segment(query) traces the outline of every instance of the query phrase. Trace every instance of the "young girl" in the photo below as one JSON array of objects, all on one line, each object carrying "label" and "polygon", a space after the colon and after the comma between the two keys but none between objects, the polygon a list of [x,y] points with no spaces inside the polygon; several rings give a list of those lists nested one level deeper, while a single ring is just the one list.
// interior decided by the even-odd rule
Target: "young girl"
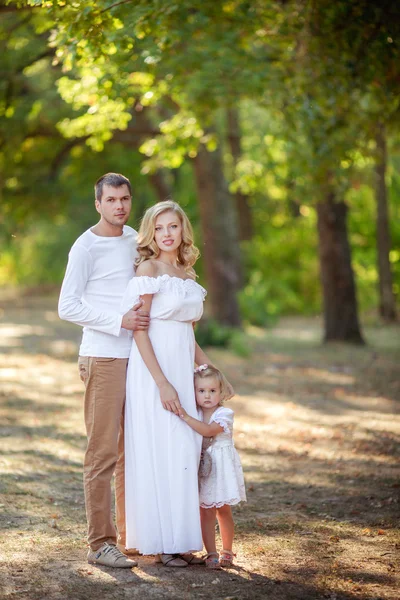
[{"label": "young girl", "polygon": [[[196,368],[194,377],[196,401],[202,411],[203,421],[198,420],[187,414],[182,408],[179,415],[191,428],[203,436],[203,448],[199,471],[200,504],[202,533],[204,544],[207,551],[206,566],[215,569],[232,566],[234,555],[232,551],[234,528],[231,506],[246,500],[244,481],[241,463],[233,442],[233,424],[234,414],[232,410],[221,405],[229,396],[229,389],[225,377],[215,367],[204,364]],[[218,521],[223,545],[223,549],[219,556],[216,550],[215,529],[216,517]]]}]

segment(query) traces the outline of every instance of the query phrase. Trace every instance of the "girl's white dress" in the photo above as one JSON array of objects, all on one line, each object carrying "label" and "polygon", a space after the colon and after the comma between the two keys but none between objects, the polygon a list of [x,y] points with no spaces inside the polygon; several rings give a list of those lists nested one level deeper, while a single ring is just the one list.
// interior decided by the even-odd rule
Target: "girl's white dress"
[{"label": "girl's white dress", "polygon": [[209,423],[216,422],[225,430],[212,438],[203,438],[203,461],[211,465],[208,475],[202,476],[200,471],[199,485],[200,489],[200,504],[203,508],[220,507],[225,504],[233,505],[246,500],[245,486],[241,462],[233,441],[233,430],[234,412],[230,408],[218,407],[210,418]]},{"label": "girl's white dress", "polygon": [[[177,416],[163,408],[158,389],[133,340],[127,371],[127,389],[125,415],[125,482],[126,516],[126,547],[138,549],[142,554],[173,553],[202,550],[202,543],[199,510],[198,470],[202,438]],[[162,275],[158,277],[137,276],[130,281],[122,303],[124,313],[136,303],[140,295],[154,294],[150,314],[151,319],[148,333],[161,369],[170,383],[175,387],[182,405],[191,416],[198,418],[195,399],[193,377],[195,342],[192,323],[201,318],[206,291],[193,280]]]}]

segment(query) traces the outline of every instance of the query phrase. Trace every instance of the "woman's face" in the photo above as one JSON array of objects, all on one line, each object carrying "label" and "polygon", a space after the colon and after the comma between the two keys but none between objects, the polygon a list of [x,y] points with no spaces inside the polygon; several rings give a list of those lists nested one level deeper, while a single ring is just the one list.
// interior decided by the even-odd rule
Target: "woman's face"
[{"label": "woman's face", "polygon": [[162,213],[156,218],[155,227],[155,233],[154,238],[161,252],[168,252],[177,251],[182,241],[182,226],[179,215],[176,212],[169,210]]}]

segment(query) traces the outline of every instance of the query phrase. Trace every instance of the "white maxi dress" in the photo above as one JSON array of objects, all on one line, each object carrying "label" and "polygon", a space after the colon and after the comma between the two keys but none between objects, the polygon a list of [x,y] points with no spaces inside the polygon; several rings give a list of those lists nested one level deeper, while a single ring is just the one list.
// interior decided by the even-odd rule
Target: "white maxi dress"
[{"label": "white maxi dress", "polygon": [[[202,437],[191,429],[181,418],[163,408],[158,389],[133,340],[128,366],[125,417],[125,459],[126,547],[138,549],[144,555],[160,553],[181,553],[203,549],[199,510],[198,471]],[[136,303],[140,295],[153,294],[150,316],[149,336],[157,359],[164,374],[177,391],[181,404],[191,416],[198,418],[194,392],[193,376],[195,341],[192,323],[201,317],[203,310],[203,301],[207,291],[190,278],[185,280],[165,274],[158,277],[137,276],[130,281],[122,303],[124,313]]]}]

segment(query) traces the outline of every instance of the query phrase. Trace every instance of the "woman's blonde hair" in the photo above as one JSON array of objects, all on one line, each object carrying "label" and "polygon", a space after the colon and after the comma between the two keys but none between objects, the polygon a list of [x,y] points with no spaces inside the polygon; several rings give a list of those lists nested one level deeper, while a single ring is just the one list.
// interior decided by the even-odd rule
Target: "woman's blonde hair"
[{"label": "woman's blonde hair", "polygon": [[179,204],[171,200],[165,200],[158,203],[147,209],[142,219],[137,240],[137,250],[139,255],[135,262],[136,266],[149,259],[158,257],[160,250],[155,241],[155,225],[157,217],[164,212],[171,211],[175,212],[179,217],[182,227],[182,241],[178,249],[178,262],[183,265],[184,269],[189,273],[194,274],[193,266],[201,254],[198,249],[194,244],[193,229],[187,216]]},{"label": "woman's blonde hair", "polygon": [[201,365],[195,369],[194,374],[194,379],[204,379],[208,377],[216,377],[220,384],[220,390],[221,396],[220,405],[227,400],[229,400],[233,395],[230,390],[230,387],[224,375],[217,369],[213,366],[209,365]]}]

